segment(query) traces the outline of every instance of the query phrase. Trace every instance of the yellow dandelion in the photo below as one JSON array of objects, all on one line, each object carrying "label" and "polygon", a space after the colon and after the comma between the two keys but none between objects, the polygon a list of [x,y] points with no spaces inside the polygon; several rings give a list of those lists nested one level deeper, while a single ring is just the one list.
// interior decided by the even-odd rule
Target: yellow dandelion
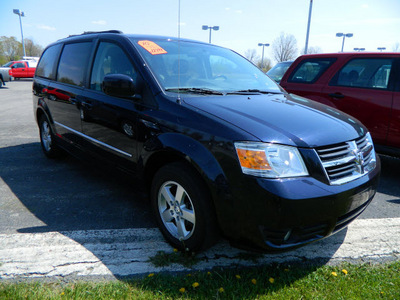
[{"label": "yellow dandelion", "polygon": [[220,289],[219,287],[219,292],[222,293],[224,293],[224,288],[222,286]]},{"label": "yellow dandelion", "polygon": [[211,273],[212,272],[207,272],[207,276],[208,274],[210,277]]},{"label": "yellow dandelion", "polygon": [[198,282],[194,282],[192,285],[193,288],[197,288],[199,285],[199,283]]},{"label": "yellow dandelion", "polygon": [[183,288],[183,287],[179,289],[179,292],[184,293],[186,291],[185,288]]},{"label": "yellow dandelion", "polygon": [[252,279],[251,281],[254,285],[257,284],[257,280],[256,279]]},{"label": "yellow dandelion", "polygon": [[63,293],[62,291],[61,296],[65,295],[64,291]]},{"label": "yellow dandelion", "polygon": [[336,272],[333,272],[330,274],[334,276],[337,277],[337,273]]},{"label": "yellow dandelion", "polygon": [[289,269],[287,268],[284,269],[285,272],[289,272]]},{"label": "yellow dandelion", "polygon": [[238,279],[241,279],[241,276],[239,275],[234,276]]},{"label": "yellow dandelion", "polygon": [[178,252],[178,250],[179,249],[175,248],[174,247],[173,252]]},{"label": "yellow dandelion", "polygon": [[150,273],[148,276],[149,278],[154,276],[154,273]]},{"label": "yellow dandelion", "polygon": [[187,274],[187,277],[191,277],[191,274]]},{"label": "yellow dandelion", "polygon": [[270,279],[269,277],[269,281],[272,285],[274,283],[275,279],[271,277]]},{"label": "yellow dandelion", "polygon": [[348,273],[349,272],[345,269],[343,269],[342,271],[346,276]]}]

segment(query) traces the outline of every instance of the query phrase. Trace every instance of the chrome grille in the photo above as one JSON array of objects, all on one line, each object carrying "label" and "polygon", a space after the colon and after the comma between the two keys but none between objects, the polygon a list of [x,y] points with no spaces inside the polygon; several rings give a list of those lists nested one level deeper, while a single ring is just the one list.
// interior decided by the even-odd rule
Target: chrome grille
[{"label": "chrome grille", "polygon": [[374,149],[370,135],[368,134],[355,140],[333,145],[317,148],[316,150],[331,185],[339,185],[356,179],[366,174],[375,168],[376,164],[376,158]]}]

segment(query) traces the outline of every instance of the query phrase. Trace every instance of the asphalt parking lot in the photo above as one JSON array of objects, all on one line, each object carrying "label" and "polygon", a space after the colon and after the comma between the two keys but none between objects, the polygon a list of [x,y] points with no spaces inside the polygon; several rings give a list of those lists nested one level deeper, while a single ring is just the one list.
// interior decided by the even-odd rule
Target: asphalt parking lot
[{"label": "asphalt parking lot", "polygon": [[[170,247],[164,242],[156,227],[147,202],[147,195],[140,185],[126,175],[115,172],[107,172],[95,166],[89,166],[71,156],[58,160],[49,160],[41,152],[37,128],[33,115],[31,93],[32,80],[21,80],[7,83],[0,91],[0,239],[3,245],[0,249],[0,277],[8,278],[14,276],[28,277],[28,269],[13,273],[9,268],[19,257],[6,256],[16,249],[23,252],[20,237],[26,237],[40,244],[41,250],[28,258],[33,269],[39,264],[38,254],[58,251],[51,248],[59,234],[66,244],[59,244],[62,258],[68,257],[68,250],[82,245],[90,260],[97,257],[98,269],[92,267],[90,275],[126,276],[155,271],[147,262],[149,253],[155,253],[160,250],[171,251]],[[400,159],[382,156],[382,174],[378,193],[371,204],[353,227],[361,230],[370,223],[373,228],[365,229],[365,234],[373,234],[378,236],[369,238],[379,238],[380,232],[387,230],[386,234],[399,233],[397,237],[387,237],[392,240],[400,239]],[[275,256],[275,259],[289,260],[298,257],[320,258],[325,258],[328,262],[346,243],[346,236],[351,232],[345,230],[337,235],[288,256]],[[208,269],[218,264],[236,264],[235,256],[238,252],[223,241],[205,254]],[[108,258],[104,255],[105,250],[98,245],[103,242],[120,254]],[[140,245],[146,255],[136,261],[124,252],[134,253]],[[353,248],[351,255],[343,254],[343,258],[358,259],[364,257],[355,253]],[[394,259],[398,258],[399,252],[386,250],[387,257]],[[43,271],[40,276],[52,276],[51,271]],[[85,272],[69,271],[74,274],[85,275]],[[359,249],[363,253],[368,257],[367,249]],[[104,265],[105,273],[92,271],[102,269]],[[267,262],[271,261],[271,256],[263,257]],[[367,240],[363,247],[374,241]],[[228,261],[221,263],[220,257]],[[91,247],[85,239],[90,239]],[[58,270],[55,276],[61,276]],[[54,263],[50,269],[54,271]],[[360,241],[366,237],[360,236]],[[131,248],[123,247],[129,244]],[[396,244],[389,247],[394,248]]]}]

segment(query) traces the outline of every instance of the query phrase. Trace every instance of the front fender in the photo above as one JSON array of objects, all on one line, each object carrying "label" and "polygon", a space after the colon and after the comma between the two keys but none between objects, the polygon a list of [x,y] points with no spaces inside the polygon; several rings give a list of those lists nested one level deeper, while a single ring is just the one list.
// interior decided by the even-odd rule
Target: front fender
[{"label": "front fender", "polygon": [[[148,140],[144,145],[143,150],[148,154],[142,155],[144,166],[157,155],[163,155],[170,154],[181,158],[185,160],[190,164],[210,183],[215,184],[218,182],[219,187],[222,178],[226,181],[226,177],[219,163],[214,156],[210,149],[200,142],[189,136],[177,133],[164,133],[153,139]],[[208,145],[211,148],[215,146],[211,140]]]}]

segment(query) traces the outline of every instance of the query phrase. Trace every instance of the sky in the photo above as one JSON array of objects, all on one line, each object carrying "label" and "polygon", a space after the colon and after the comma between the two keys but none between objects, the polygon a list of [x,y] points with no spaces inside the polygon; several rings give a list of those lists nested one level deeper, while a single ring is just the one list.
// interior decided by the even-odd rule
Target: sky
[{"label": "sky", "polygon": [[[73,34],[79,34],[85,31],[98,31],[116,29],[128,33],[163,35],[193,39],[208,42],[210,32],[202,30],[202,25],[219,26],[219,31],[212,31],[212,43],[235,50],[243,55],[250,49],[255,49],[261,58],[262,49],[257,43],[271,43],[283,33],[292,35],[296,38],[299,53],[305,46],[310,0],[130,0],[4,0],[0,0],[0,36],[13,36],[21,40],[19,17],[13,13],[13,9],[20,9],[26,16],[21,18],[24,37],[31,39],[36,43],[44,47],[57,40]],[[308,47],[320,47],[323,53],[341,51],[342,38],[336,37],[336,32],[353,33],[353,37],[345,39],[344,52],[352,51],[356,48],[364,48],[368,51],[377,51],[377,47],[386,47],[387,51],[392,51],[396,43],[400,43],[400,0],[313,0]],[[272,48],[266,46],[264,57],[273,59]]]}]

